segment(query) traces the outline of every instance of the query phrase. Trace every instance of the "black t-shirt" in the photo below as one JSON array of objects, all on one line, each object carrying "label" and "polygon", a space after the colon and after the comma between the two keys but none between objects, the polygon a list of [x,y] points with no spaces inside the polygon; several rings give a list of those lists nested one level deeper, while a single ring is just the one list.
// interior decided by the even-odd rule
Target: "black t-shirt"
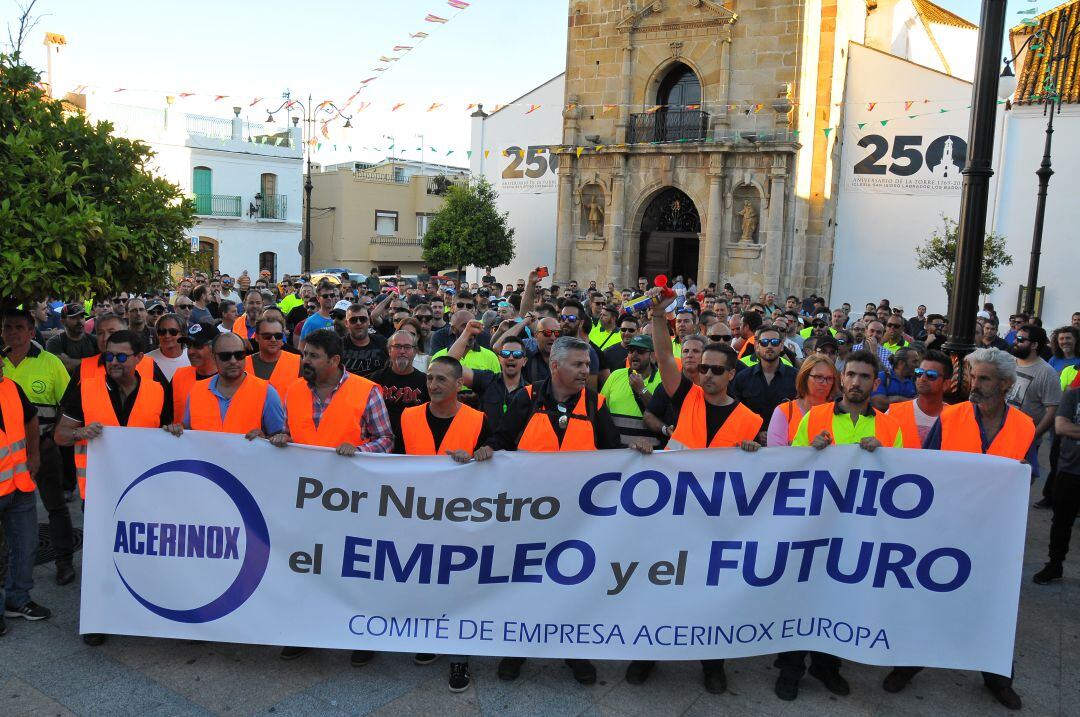
[{"label": "black t-shirt", "polygon": [[508,390],[501,374],[481,369],[473,369],[473,378],[472,389],[479,398],[479,409],[483,411],[492,425],[498,425],[508,409],[514,397],[528,385],[522,376],[519,382],[519,386],[512,391]]},{"label": "black t-shirt", "polygon": [[[437,448],[444,439],[455,417],[443,418],[434,416],[429,405],[424,408],[428,426],[434,439],[434,443]],[[488,421],[485,415],[482,427],[472,451],[488,442],[491,432]],[[403,436],[400,430],[395,430],[395,439],[394,454],[406,454]]]},{"label": "black t-shirt", "polygon": [[[84,422],[80,377],[77,373],[69,384],[61,401],[61,409],[63,414],[81,423]],[[117,418],[122,426],[126,426],[138,394],[138,389],[129,394],[125,399],[121,399],[121,393],[112,378],[106,377],[106,385],[111,403]],[[161,412],[161,425],[167,425],[173,421],[171,395],[168,382],[157,381],[165,390],[165,397]],[[141,384],[142,376],[136,372],[137,385]]]},{"label": "black t-shirt", "polygon": [[345,368],[351,373],[368,377],[375,372],[383,368],[388,358],[386,338],[379,334],[369,334],[369,340],[366,346],[358,347],[347,335],[343,340],[344,348],[342,362]]},{"label": "black t-shirt", "polygon": [[[716,434],[733,412],[738,404],[738,400],[734,400],[729,405],[723,406],[714,405],[705,400],[706,414],[706,427],[707,431],[706,438],[707,442],[711,442]],[[670,399],[670,404],[673,417],[679,416],[683,405],[694,383],[683,374],[679,388]],[[653,395],[667,392],[657,390]],[[672,424],[678,421],[673,419]]]},{"label": "black t-shirt", "polygon": [[[15,385],[18,395],[22,405],[24,424],[37,416],[37,408],[30,402],[20,386],[10,379],[5,379]],[[6,430],[3,413],[0,411],[0,431]]]},{"label": "black t-shirt", "polygon": [[99,352],[96,339],[93,335],[84,333],[77,342],[66,335],[66,331],[50,338],[44,345],[45,350],[57,356],[64,354],[71,358],[81,359],[98,355]]},{"label": "black t-shirt", "polygon": [[[533,385],[533,396],[525,391],[519,391],[512,400],[508,410],[499,424],[489,444],[495,450],[516,450],[518,442],[536,409],[545,412],[557,437],[561,442],[566,431],[559,423],[559,418],[564,415],[584,416],[588,414],[587,406],[580,406],[580,392],[562,404],[564,411],[560,411],[552,393],[549,380]],[[597,449],[615,449],[622,448],[621,436],[613,421],[607,403],[597,409],[591,420]],[[587,391],[595,401],[595,393]],[[573,418],[569,420],[584,420],[581,418]]]},{"label": "black t-shirt", "polygon": [[388,413],[395,436],[400,436],[400,422],[402,412],[407,408],[420,405],[430,400],[426,387],[426,374],[416,369],[404,376],[395,373],[388,365],[374,374],[369,378],[379,385]]},{"label": "black t-shirt", "polygon": [[602,362],[602,366],[613,372],[619,369],[626,367],[626,361],[628,354],[628,349],[621,344],[621,342],[604,349],[601,356]]}]

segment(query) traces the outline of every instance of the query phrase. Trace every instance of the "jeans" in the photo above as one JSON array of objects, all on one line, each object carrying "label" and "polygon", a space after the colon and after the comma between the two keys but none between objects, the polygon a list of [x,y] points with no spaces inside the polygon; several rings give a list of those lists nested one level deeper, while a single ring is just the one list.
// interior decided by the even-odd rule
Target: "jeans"
[{"label": "jeans", "polygon": [[0,517],[8,548],[6,556],[8,571],[0,596],[5,605],[15,609],[20,608],[30,601],[30,591],[33,586],[33,566],[38,543],[36,512],[36,493],[17,491],[0,497]]},{"label": "jeans", "polygon": [[1054,499],[1055,483],[1056,482],[1061,445],[1061,437],[1055,434],[1053,437],[1049,454],[1049,463],[1050,469],[1047,475],[1042,492],[1043,498],[1052,503]]},{"label": "jeans", "polygon": [[1056,475],[1052,500],[1053,508],[1053,516],[1051,524],[1049,554],[1050,561],[1059,564],[1063,562],[1067,554],[1074,520],[1080,510],[1080,475],[1066,472],[1059,470]]},{"label": "jeans", "polygon": [[51,540],[56,555],[55,564],[71,564],[73,559],[74,543],[72,523],[67,503],[64,498],[62,457],[57,446],[51,438],[42,438],[40,448],[40,469],[35,477],[42,502],[48,512]]}]

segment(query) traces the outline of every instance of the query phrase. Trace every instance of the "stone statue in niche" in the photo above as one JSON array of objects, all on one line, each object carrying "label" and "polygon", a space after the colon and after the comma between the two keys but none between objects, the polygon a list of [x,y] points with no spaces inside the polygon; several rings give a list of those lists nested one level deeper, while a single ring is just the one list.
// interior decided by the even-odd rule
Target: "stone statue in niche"
[{"label": "stone statue in niche", "polygon": [[755,241],[757,226],[757,216],[749,200],[744,200],[743,209],[737,214],[742,217],[742,226],[740,238],[740,242],[747,243],[751,243]]},{"label": "stone statue in niche", "polygon": [[603,226],[604,216],[603,209],[594,194],[589,197],[586,207],[587,212],[588,234],[589,238],[595,238],[603,235]]}]

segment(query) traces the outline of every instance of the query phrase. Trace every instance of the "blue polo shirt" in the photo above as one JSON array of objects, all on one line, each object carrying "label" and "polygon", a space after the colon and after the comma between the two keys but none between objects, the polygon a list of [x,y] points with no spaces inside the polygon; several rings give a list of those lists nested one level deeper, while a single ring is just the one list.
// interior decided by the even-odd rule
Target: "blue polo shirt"
[{"label": "blue polo shirt", "polygon": [[879,385],[871,394],[875,396],[914,398],[916,395],[916,390],[914,378],[902,379],[896,376],[894,372],[890,369],[889,371],[883,371],[878,374]]},{"label": "blue polo shirt", "polygon": [[[283,404],[279,395],[273,386],[268,386],[266,399],[264,404],[261,422],[263,433],[268,437],[284,430],[285,420]],[[215,374],[209,381],[209,390],[218,400],[221,419],[224,420],[232,398],[225,398],[217,389],[220,376]],[[184,410],[183,425],[186,429],[191,429],[190,412],[190,396]]]}]

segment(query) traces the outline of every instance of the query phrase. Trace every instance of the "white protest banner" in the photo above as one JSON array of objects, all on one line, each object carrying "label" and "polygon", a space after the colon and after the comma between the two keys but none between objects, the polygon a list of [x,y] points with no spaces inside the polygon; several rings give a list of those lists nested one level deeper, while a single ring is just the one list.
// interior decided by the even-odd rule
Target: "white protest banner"
[{"label": "white protest banner", "polygon": [[178,439],[159,430],[110,428],[90,444],[81,631],[235,642],[393,651],[613,659],[693,659],[731,657],[810,649],[865,663],[978,669],[1010,674],[1024,542],[1028,467],[999,458],[957,453],[858,448],[679,451],[643,456],[627,450],[561,454],[502,453],[484,464],[455,465],[448,457],[340,456],[328,450],[245,441],[241,436],[190,432]]}]

